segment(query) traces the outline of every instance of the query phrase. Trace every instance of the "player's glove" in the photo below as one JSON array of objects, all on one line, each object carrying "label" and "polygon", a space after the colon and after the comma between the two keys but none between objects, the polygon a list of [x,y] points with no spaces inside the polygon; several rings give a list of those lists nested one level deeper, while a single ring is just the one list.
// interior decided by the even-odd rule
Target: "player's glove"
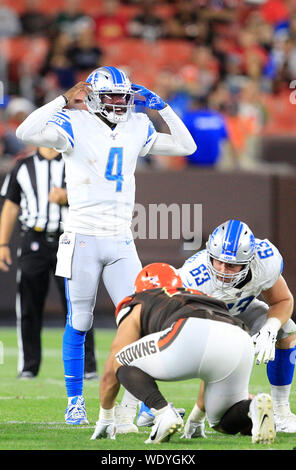
[{"label": "player's glove", "polygon": [[133,84],[132,86],[132,90],[137,94],[138,94],[146,99],[142,100],[135,99],[134,102],[136,104],[142,105],[148,108],[156,110],[161,110],[165,107],[166,103],[155,93],[144,87],[144,86]]},{"label": "player's glove", "polygon": [[260,329],[258,333],[252,336],[253,341],[255,346],[255,355],[257,354],[256,364],[258,365],[262,363],[262,362],[267,363],[275,359],[275,345],[277,337],[278,332],[281,326],[281,321],[277,318],[273,317],[268,319],[264,326]]},{"label": "player's glove", "polygon": [[184,428],[184,432],[181,438],[191,439],[192,438],[197,438],[201,437],[202,438],[206,438],[205,431],[205,421],[194,422],[188,417],[187,421]]},{"label": "player's glove", "polygon": [[184,434],[180,437],[188,439],[201,437],[202,438],[206,438],[205,431],[205,412],[201,411],[198,407],[196,403],[187,419],[184,429]]},{"label": "player's glove", "polygon": [[116,430],[114,422],[114,420],[99,419],[96,423],[96,425],[95,430],[91,438],[91,440],[99,439],[104,438],[109,438],[113,440],[117,437],[114,435],[116,434]]}]

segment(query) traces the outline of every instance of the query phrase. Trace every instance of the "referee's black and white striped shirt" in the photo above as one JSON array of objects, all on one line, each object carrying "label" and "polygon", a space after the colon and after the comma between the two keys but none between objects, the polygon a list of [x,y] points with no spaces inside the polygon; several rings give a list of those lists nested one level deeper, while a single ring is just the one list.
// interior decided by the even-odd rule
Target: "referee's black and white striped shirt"
[{"label": "referee's black and white striped shirt", "polygon": [[61,155],[51,160],[45,158],[37,151],[35,154],[18,161],[15,167],[6,177],[1,189],[1,196],[2,196],[20,206],[21,210],[19,219],[24,230],[33,229],[41,232],[54,233],[62,231],[61,223],[66,215],[67,211],[67,207],[59,205],[55,203],[49,203],[48,196],[52,186],[65,188],[65,169],[64,162]]}]

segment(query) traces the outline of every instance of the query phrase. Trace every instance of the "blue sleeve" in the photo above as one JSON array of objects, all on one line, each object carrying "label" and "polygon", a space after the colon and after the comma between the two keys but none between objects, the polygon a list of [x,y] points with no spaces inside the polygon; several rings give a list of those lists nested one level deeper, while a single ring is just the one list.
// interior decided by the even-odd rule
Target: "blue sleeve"
[{"label": "blue sleeve", "polygon": [[54,124],[59,127],[58,128],[62,130],[62,133],[66,136],[70,143],[73,149],[74,145],[74,136],[71,121],[69,114],[63,111],[59,111],[51,117],[52,118],[48,121],[48,125],[50,123]]}]

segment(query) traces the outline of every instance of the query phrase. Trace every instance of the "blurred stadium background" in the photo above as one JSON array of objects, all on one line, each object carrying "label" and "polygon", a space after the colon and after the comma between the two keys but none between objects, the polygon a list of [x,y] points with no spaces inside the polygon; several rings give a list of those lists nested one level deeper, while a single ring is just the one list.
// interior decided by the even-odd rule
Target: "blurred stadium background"
[{"label": "blurred stadium background", "polygon": [[[268,238],[278,246],[284,258],[284,275],[294,295],[296,291],[295,209],[296,201],[296,111],[294,93],[296,89],[296,0],[51,0],[45,3],[34,0],[0,0],[0,75],[3,97],[0,107],[0,185],[16,159],[28,155],[33,149],[16,139],[14,130],[31,111],[59,95],[87,76],[90,71],[101,65],[111,65],[123,68],[129,73],[132,81],[150,87],[166,100],[187,123],[196,118],[206,105],[210,116],[221,119],[226,130],[222,138],[213,126],[206,127],[207,119],[197,131],[199,152],[196,159],[153,157],[139,160],[136,177],[137,185],[136,201],[146,206],[150,203],[202,204],[203,211],[202,226],[204,242],[214,227],[229,218],[238,218],[249,224],[257,237]],[[143,263],[162,260],[179,267],[192,252],[183,250],[183,239],[135,240]],[[15,263],[9,274],[0,273],[0,324],[14,323],[15,283]],[[112,304],[102,285],[97,296],[96,325],[113,326]],[[46,307],[46,321],[63,324],[57,292],[52,284]],[[159,131],[165,130],[156,113],[149,115]],[[12,241],[14,260],[18,236],[16,232]]]}]

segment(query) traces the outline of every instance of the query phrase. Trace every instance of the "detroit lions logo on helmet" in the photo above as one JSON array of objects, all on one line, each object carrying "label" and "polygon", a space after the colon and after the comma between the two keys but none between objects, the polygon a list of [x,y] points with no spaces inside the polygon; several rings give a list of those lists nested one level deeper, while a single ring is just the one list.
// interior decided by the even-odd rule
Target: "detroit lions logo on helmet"
[{"label": "detroit lions logo on helmet", "polygon": [[[255,237],[247,225],[239,220],[230,220],[217,227],[209,237],[206,247],[208,257],[207,266],[212,278],[213,282],[217,284],[219,288],[230,288],[242,282],[247,276],[251,262],[254,257],[255,251]],[[240,271],[232,274],[222,273],[213,267],[213,259],[225,263],[243,266]]]},{"label": "detroit lions logo on helmet", "polygon": [[105,66],[99,68],[94,71],[87,77],[86,82],[90,83],[92,87],[92,92],[85,99],[85,103],[89,112],[99,114],[110,122],[115,123],[127,121],[129,119],[131,112],[134,107],[134,92],[132,89],[132,85],[127,75],[121,70],[114,67],[109,67]]}]

